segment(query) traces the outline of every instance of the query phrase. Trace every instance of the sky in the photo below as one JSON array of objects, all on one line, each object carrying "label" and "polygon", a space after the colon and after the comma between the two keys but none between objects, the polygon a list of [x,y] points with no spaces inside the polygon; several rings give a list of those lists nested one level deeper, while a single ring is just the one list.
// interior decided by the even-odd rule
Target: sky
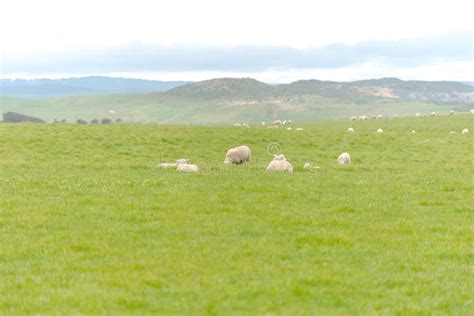
[{"label": "sky", "polygon": [[267,82],[288,82],[300,79],[314,79],[347,81],[361,79],[388,77],[398,77],[402,79],[474,81],[474,23],[471,14],[473,5],[467,0],[433,1],[386,1],[380,0],[334,1],[256,1],[241,0],[237,1],[212,0],[190,1],[178,0],[168,1],[46,0],[38,1],[16,0],[2,0],[0,22],[1,51],[0,76],[4,78],[53,78],[95,75],[104,75],[163,80],[201,80],[219,77],[251,77]]}]

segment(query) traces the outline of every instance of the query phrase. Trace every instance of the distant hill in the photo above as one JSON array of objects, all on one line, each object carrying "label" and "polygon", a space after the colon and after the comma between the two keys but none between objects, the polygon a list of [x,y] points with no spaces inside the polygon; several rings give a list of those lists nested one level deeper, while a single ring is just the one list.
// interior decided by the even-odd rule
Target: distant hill
[{"label": "distant hill", "polygon": [[136,79],[116,78],[97,76],[91,76],[87,77],[58,79],[32,79],[28,80],[22,79],[0,79],[0,96],[10,96],[24,98],[34,98],[57,97],[69,96],[92,95],[120,93],[143,93],[168,90],[187,83],[186,81],[160,81]]},{"label": "distant hill", "polygon": [[252,123],[272,120],[277,118],[309,121],[346,118],[355,115],[368,115],[381,114],[385,116],[398,115],[413,115],[417,112],[424,114],[434,111],[446,114],[451,110],[457,112],[467,112],[474,107],[474,87],[463,83],[444,81],[435,82],[423,81],[404,81],[394,78],[388,78],[347,82],[337,82],[314,80],[301,80],[289,84],[271,85],[249,78],[221,78],[186,84],[165,91],[149,93],[90,95],[60,97],[41,99],[30,99],[7,97],[0,97],[0,109],[3,113],[10,111],[34,116],[49,121],[66,119],[70,122],[74,122],[78,119],[95,119],[110,118],[114,120],[119,118],[126,122],[151,122],[189,124],[248,122]]},{"label": "distant hill", "polygon": [[230,100],[241,99],[260,99],[273,96],[275,91],[273,87],[269,85],[251,78],[222,78],[218,79],[213,79],[199,82],[191,83],[174,88],[166,92],[167,95],[184,98],[208,100],[223,99]]}]

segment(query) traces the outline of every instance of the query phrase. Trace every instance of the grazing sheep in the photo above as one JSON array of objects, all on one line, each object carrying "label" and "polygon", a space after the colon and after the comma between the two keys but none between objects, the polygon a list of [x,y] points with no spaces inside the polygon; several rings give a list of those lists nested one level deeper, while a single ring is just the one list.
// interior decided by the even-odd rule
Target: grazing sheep
[{"label": "grazing sheep", "polygon": [[350,164],[351,164],[351,158],[349,153],[345,152],[341,153],[337,159],[337,164],[341,165]]},{"label": "grazing sheep", "polygon": [[181,172],[190,173],[194,173],[198,172],[198,166],[194,164],[178,164],[177,167],[177,171]]},{"label": "grazing sheep", "polygon": [[366,116],[359,116],[359,120],[366,120],[369,118]]},{"label": "grazing sheep", "polygon": [[369,118],[372,119],[377,119],[377,115],[373,115]]},{"label": "grazing sheep", "polygon": [[452,115],[454,115],[454,111],[452,109],[449,113],[450,117]]},{"label": "grazing sheep", "polygon": [[469,133],[469,130],[466,128],[462,130],[462,134],[466,134]]},{"label": "grazing sheep", "polygon": [[293,169],[292,165],[288,162],[283,154],[279,154],[281,155],[275,155],[274,158],[269,164],[266,169],[266,171],[272,172],[277,171],[284,172],[288,172],[292,173]]},{"label": "grazing sheep", "polygon": [[238,164],[245,162],[250,160],[251,156],[251,152],[249,147],[245,146],[237,146],[239,147],[232,148],[227,151],[226,156],[224,163],[229,164],[231,163]]},{"label": "grazing sheep", "polygon": [[351,115],[350,120],[353,121],[357,120],[357,116],[352,116]]},{"label": "grazing sheep", "polygon": [[474,114],[474,109],[471,109],[470,112],[472,114]]},{"label": "grazing sheep", "polygon": [[437,113],[436,112],[432,112],[428,115],[431,117],[433,117],[437,116]]},{"label": "grazing sheep", "polygon": [[312,164],[308,162],[306,162],[303,167],[305,169],[311,169],[312,168]]},{"label": "grazing sheep", "polygon": [[379,114],[378,116],[377,114],[377,119],[382,119],[383,117],[383,116]]},{"label": "grazing sheep", "polygon": [[383,129],[379,128],[379,130],[378,128],[376,132],[379,133],[383,133]]},{"label": "grazing sheep", "polygon": [[397,118],[398,116],[399,115],[395,114],[394,113],[393,118]]},{"label": "grazing sheep", "polygon": [[288,125],[289,124],[292,124],[292,120],[288,119],[290,120],[287,120]]},{"label": "grazing sheep", "polygon": [[241,124],[239,123],[234,123],[233,126],[236,127],[241,127]]},{"label": "grazing sheep", "polygon": [[354,129],[353,128],[349,128],[348,127],[347,132],[353,133],[354,131]]},{"label": "grazing sheep", "polygon": [[416,113],[415,116],[418,117],[420,116],[420,113]]},{"label": "grazing sheep", "polygon": [[286,125],[287,123],[287,121],[285,119],[282,123],[282,125]]},{"label": "grazing sheep", "polygon": [[303,128],[296,128],[295,131],[303,131]]},{"label": "grazing sheep", "polygon": [[244,124],[243,122],[242,127],[249,128],[250,127],[249,124],[245,123]]}]

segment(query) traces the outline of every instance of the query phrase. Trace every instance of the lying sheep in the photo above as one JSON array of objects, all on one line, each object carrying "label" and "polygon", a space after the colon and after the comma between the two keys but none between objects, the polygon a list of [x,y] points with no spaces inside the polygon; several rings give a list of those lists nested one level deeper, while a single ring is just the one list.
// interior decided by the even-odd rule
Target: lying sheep
[{"label": "lying sheep", "polygon": [[337,164],[341,165],[350,164],[351,164],[351,161],[350,154],[346,152],[341,153],[337,159]]},{"label": "lying sheep", "polygon": [[278,171],[283,172],[287,172],[292,173],[293,169],[292,165],[288,162],[283,154],[279,154],[281,155],[275,155],[274,158],[269,164],[266,169],[266,171],[271,172]]},{"label": "lying sheep", "polygon": [[416,113],[415,116],[418,117],[420,116],[420,113]]},{"label": "lying sheep", "polygon": [[466,128],[462,130],[462,134],[466,134],[469,133],[469,130]]},{"label": "lying sheep", "polygon": [[378,128],[376,132],[379,133],[383,133],[383,129],[379,128],[379,130]]},{"label": "lying sheep", "polygon": [[295,131],[302,131],[305,129],[301,128],[296,128]]},{"label": "lying sheep", "polygon": [[195,173],[199,171],[198,168],[198,166],[194,164],[178,164],[177,167],[177,171],[181,172],[190,173]]},{"label": "lying sheep", "polygon": [[232,148],[227,151],[226,156],[224,163],[228,164],[230,163],[239,164],[250,160],[251,156],[251,152],[249,147],[245,146],[237,146],[239,147]]},{"label": "lying sheep", "polygon": [[174,163],[163,163],[159,164],[159,167],[165,169],[175,168],[180,164],[185,164],[189,161],[186,159],[179,159]]},{"label": "lying sheep", "polygon": [[347,132],[353,133],[354,131],[354,129],[353,128],[349,128],[348,127]]}]

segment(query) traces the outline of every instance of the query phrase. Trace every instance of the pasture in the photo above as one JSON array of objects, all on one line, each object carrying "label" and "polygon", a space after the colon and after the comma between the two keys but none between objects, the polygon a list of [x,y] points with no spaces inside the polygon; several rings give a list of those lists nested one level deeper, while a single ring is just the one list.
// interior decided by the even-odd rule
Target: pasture
[{"label": "pasture", "polygon": [[[293,128],[304,127],[303,131],[288,131],[284,128],[267,130],[258,125],[248,129],[223,126],[114,125],[106,126],[0,124],[0,314],[52,313],[67,314],[250,314],[305,315],[435,314],[470,315],[474,314],[473,255],[474,229],[474,114],[436,117],[404,118],[384,120],[326,122],[314,124],[293,124]],[[227,166],[222,163],[227,149],[244,144],[252,148],[252,161],[245,165]],[[172,162],[179,158],[187,158],[201,167],[199,174],[184,174],[158,168],[159,162]],[[292,174],[264,173],[273,153],[284,153],[295,169]],[[336,166],[336,159],[343,150],[351,154],[352,166]],[[310,162],[321,169],[302,169],[304,162]],[[468,127],[470,134],[461,135],[461,129]],[[354,127],[355,133],[347,133],[347,127]],[[384,134],[376,133],[377,128],[383,128]]]}]

